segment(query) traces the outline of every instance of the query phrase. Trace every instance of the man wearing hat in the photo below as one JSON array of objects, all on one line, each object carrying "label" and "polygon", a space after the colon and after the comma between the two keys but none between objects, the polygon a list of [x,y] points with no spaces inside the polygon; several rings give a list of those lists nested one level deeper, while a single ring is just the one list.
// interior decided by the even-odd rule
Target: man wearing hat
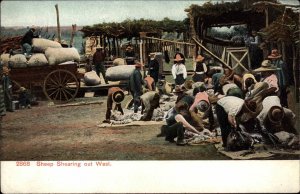
[{"label": "man wearing hat", "polygon": [[155,53],[150,53],[149,58],[150,56],[150,61],[148,65],[148,75],[149,75],[153,78],[155,82],[155,87],[158,81],[159,73],[159,63],[157,59],[155,59]]},{"label": "man wearing hat", "polygon": [[172,67],[172,75],[175,81],[175,85],[180,85],[184,84],[185,81],[187,77],[187,71],[185,65],[183,63],[183,58],[179,55],[181,54],[177,54],[175,57],[174,62],[175,62]]},{"label": "man wearing hat", "polygon": [[142,86],[144,85],[144,81],[142,77],[141,70],[142,66],[144,66],[140,63],[141,62],[135,61],[135,69],[132,73],[129,78],[129,90],[133,97],[134,103],[134,113],[136,113],[138,112],[138,108],[140,105],[140,97],[142,94]]},{"label": "man wearing hat", "polygon": [[207,67],[205,63],[204,64],[204,59],[205,59],[202,55],[198,55],[195,61],[195,64],[194,73],[192,77],[192,80],[195,82],[204,82],[205,80],[205,76],[206,78],[205,74],[207,71]]},{"label": "man wearing hat", "polygon": [[30,58],[31,56],[32,46],[32,42],[33,38],[37,38],[40,36],[36,35],[35,36],[36,27],[34,26],[32,26],[29,30],[23,37],[21,41],[22,50],[26,58]]},{"label": "man wearing hat", "polygon": [[252,118],[256,118],[256,105],[254,101],[246,101],[240,98],[233,96],[226,96],[218,100],[216,107],[216,112],[218,120],[220,125],[222,138],[223,146],[224,147],[228,146],[227,145],[227,138],[229,134],[233,129],[237,129],[238,125],[242,118],[246,121],[247,121]]},{"label": "man wearing hat", "polygon": [[261,111],[257,117],[258,122],[262,132],[269,133],[273,134],[280,131],[286,131],[291,133],[298,134],[297,130],[295,128],[295,114],[289,109],[285,108],[281,106],[279,97],[277,96],[267,96],[262,102],[262,107],[263,107]]},{"label": "man wearing hat", "polygon": [[198,134],[202,134],[195,128],[200,125],[194,120],[193,119],[189,111],[190,107],[193,103],[194,101],[194,97],[185,94],[184,92],[184,88],[178,85],[176,85],[174,90],[173,91],[174,94],[178,96],[177,100],[176,101],[175,108],[174,108],[176,113],[172,115],[172,118],[168,118],[168,122],[167,120],[168,125],[162,127],[162,132],[163,130],[166,135],[165,140],[170,142],[174,142],[174,138],[178,137],[177,138],[177,142],[175,143],[179,146],[182,146],[186,144],[184,140],[185,129],[193,133]]},{"label": "man wearing hat", "polygon": [[0,83],[1,81],[0,86],[0,125],[2,121],[2,117],[6,115],[6,111],[4,97],[3,82],[2,78],[3,76],[3,66],[1,60],[0,63],[0,74],[1,78]]},{"label": "man wearing hat", "polygon": [[261,79],[260,81],[268,83],[269,87],[270,88],[275,87],[276,89],[276,93],[279,89],[278,84],[278,79],[276,75],[277,68],[272,65],[270,60],[265,60],[261,63],[261,67],[254,70],[254,72],[261,73]]},{"label": "man wearing hat", "polygon": [[93,63],[95,66],[96,72],[99,77],[101,72],[106,84],[108,84],[108,82],[105,75],[106,74],[106,70],[104,66],[105,57],[105,53],[103,49],[104,48],[99,45],[96,47],[96,51],[93,56]]},{"label": "man wearing hat", "polygon": [[112,87],[110,88],[109,88],[108,92],[107,105],[106,118],[103,122],[110,123],[111,111],[113,107],[113,103],[115,103],[115,107],[114,110],[120,111],[122,115],[124,114],[123,110],[121,106],[121,102],[123,101],[125,96],[124,92],[121,88],[117,87]]},{"label": "man wearing hat", "polygon": [[142,110],[142,115],[144,112],[144,114],[141,119],[143,121],[150,121],[152,118],[154,110],[155,109],[159,107],[159,103],[160,97],[158,93],[154,91],[149,91],[145,93],[139,98],[141,98]]},{"label": "man wearing hat", "polygon": [[1,77],[3,86],[4,96],[4,100],[6,108],[6,110],[12,112],[14,111],[12,107],[12,86],[11,81],[9,77],[10,68],[7,66],[3,66],[3,76]]},{"label": "man wearing hat", "polygon": [[277,49],[273,49],[268,57],[268,58],[271,62],[272,65],[277,68],[277,72],[276,74],[278,79],[280,94],[280,100],[281,104],[285,107],[288,107],[287,97],[287,93],[286,91],[288,84],[288,74],[287,65],[282,59],[282,55],[280,54],[279,53]]},{"label": "man wearing hat", "polygon": [[126,46],[125,55],[127,65],[134,65],[135,63],[134,64],[135,55],[134,50],[131,44],[129,43],[127,47]]}]

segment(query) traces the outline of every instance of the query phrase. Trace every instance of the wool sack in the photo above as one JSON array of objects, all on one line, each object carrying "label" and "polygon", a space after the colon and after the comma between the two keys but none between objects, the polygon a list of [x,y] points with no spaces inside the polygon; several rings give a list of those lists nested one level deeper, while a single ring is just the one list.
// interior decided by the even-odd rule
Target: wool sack
[{"label": "wool sack", "polygon": [[33,54],[30,58],[28,62],[28,66],[27,64],[28,67],[37,66],[43,66],[48,65],[48,62],[44,54],[40,53],[35,53],[37,54]]},{"label": "wool sack", "polygon": [[89,71],[91,72],[86,72],[84,75],[84,81],[87,86],[93,86],[97,85],[101,83],[101,79],[100,78],[95,71]]},{"label": "wool sack", "polygon": [[125,60],[122,58],[117,58],[113,60],[113,66],[125,65]]},{"label": "wool sack", "polygon": [[73,61],[78,62],[80,61],[80,56],[77,50],[78,49],[72,48],[47,48],[45,52],[45,55],[48,61],[49,65],[55,65],[69,61]]},{"label": "wool sack", "polygon": [[108,68],[106,72],[106,77],[108,81],[113,81],[128,80],[130,76],[133,72],[135,68],[135,66],[133,65],[122,65],[120,66],[116,66]]},{"label": "wool sack", "polygon": [[25,56],[26,55],[21,54],[17,54],[13,56],[11,56],[11,58],[9,60],[10,65],[11,63],[12,68],[26,68],[27,66],[27,60]]},{"label": "wool sack", "polygon": [[46,49],[50,47],[51,48],[62,48],[61,44],[57,42],[51,40],[40,38],[35,38],[32,40],[33,52],[38,53],[43,53],[47,50]]},{"label": "wool sack", "polygon": [[7,65],[9,61],[9,54],[1,54],[1,56],[0,56],[2,64],[3,64]]}]

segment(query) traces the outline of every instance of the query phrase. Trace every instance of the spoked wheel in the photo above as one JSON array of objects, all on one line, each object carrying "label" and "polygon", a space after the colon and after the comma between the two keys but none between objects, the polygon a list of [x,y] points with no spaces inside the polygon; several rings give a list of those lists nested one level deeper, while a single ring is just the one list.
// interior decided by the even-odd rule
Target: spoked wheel
[{"label": "spoked wheel", "polygon": [[43,89],[44,93],[48,99],[53,101],[55,103],[63,103],[68,102],[72,100],[76,97],[79,87],[79,83],[75,75],[70,72],[71,71],[63,70],[56,70],[54,71],[53,71],[47,75],[44,81]]}]

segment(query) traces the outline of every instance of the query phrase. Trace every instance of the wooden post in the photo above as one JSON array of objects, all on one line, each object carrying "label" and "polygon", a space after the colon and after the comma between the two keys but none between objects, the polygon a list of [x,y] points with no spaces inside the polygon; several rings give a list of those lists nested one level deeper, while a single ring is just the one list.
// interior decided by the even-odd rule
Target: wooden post
[{"label": "wooden post", "polygon": [[61,33],[60,26],[59,15],[58,4],[55,5],[56,10],[57,20],[57,30],[58,38],[58,42],[61,43]]},{"label": "wooden post", "polygon": [[265,10],[265,27],[268,27],[269,25],[269,16],[268,7],[266,7]]},{"label": "wooden post", "polygon": [[76,24],[72,24],[72,29],[70,43],[69,47],[73,47],[74,37],[76,30]]}]

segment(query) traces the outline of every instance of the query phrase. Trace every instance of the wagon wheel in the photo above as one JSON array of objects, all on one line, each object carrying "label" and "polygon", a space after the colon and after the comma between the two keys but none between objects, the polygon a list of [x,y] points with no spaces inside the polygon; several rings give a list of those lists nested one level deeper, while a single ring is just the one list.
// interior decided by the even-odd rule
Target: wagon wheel
[{"label": "wagon wheel", "polygon": [[60,103],[67,102],[72,100],[76,97],[79,87],[79,83],[75,75],[70,72],[71,71],[63,70],[55,70],[53,71],[47,75],[44,81],[43,89],[44,93],[48,99],[53,101],[56,103]]}]

